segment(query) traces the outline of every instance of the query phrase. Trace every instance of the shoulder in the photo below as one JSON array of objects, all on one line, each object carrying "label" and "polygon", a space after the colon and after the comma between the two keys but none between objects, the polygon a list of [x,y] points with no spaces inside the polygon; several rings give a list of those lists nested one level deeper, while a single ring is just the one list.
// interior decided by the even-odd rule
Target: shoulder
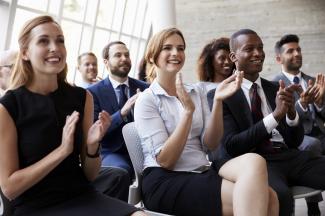
[{"label": "shoulder", "polygon": [[129,82],[133,83],[138,86],[140,87],[147,88],[149,87],[149,84],[143,81],[135,79],[131,77],[129,77]]},{"label": "shoulder", "polygon": [[92,91],[90,92],[95,91],[96,91],[101,88],[105,85],[105,82],[109,82],[108,78],[105,79],[100,81],[88,87],[87,90]]},{"label": "shoulder", "polygon": [[280,81],[278,80],[283,79],[284,75],[282,72],[280,72],[276,74],[272,79],[272,81]]}]

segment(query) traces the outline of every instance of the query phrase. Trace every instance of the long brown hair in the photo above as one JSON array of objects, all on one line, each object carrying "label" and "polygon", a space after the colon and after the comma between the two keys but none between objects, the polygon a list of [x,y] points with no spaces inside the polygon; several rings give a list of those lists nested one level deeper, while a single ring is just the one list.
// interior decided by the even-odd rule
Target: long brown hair
[{"label": "long brown hair", "polygon": [[147,71],[147,75],[146,77],[149,83],[151,83],[155,78],[156,77],[154,64],[155,65],[157,65],[157,60],[160,53],[163,47],[164,42],[168,39],[167,38],[175,34],[179,35],[182,39],[184,43],[184,49],[186,45],[184,37],[182,33],[179,29],[175,28],[167,28],[155,34],[149,41],[145,55],[145,60],[147,63],[147,67],[148,67]]},{"label": "long brown hair", "polygon": [[[60,25],[50,16],[43,15],[45,16],[39,16],[28,21],[25,24],[22,28],[18,38],[19,49],[19,53],[14,67],[11,75],[11,79],[9,89],[14,89],[19,87],[23,85],[29,84],[32,80],[34,75],[32,66],[30,60],[24,60],[22,57],[23,52],[27,50],[30,41],[32,40],[30,35],[32,30],[36,27],[42,24],[49,23],[55,23],[60,29]],[[67,70],[67,63],[64,69],[58,75],[58,82],[66,82]]]}]

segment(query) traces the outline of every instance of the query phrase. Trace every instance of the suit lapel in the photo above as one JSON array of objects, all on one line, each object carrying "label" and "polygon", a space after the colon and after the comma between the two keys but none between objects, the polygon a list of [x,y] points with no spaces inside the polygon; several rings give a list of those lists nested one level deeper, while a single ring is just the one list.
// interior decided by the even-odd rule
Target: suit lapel
[{"label": "suit lapel", "polygon": [[104,100],[104,103],[106,107],[111,107],[113,111],[119,110],[118,103],[116,96],[115,91],[111,83],[107,77],[102,85],[100,90],[101,98],[105,99]]},{"label": "suit lapel", "polygon": [[276,94],[277,90],[274,89],[274,85],[273,85],[269,82],[265,80],[262,78],[261,77],[261,82],[264,93],[266,97],[268,103],[271,107],[272,111],[274,110],[276,106],[275,102]]},{"label": "suit lapel", "polygon": [[[228,106],[230,110],[235,117],[236,121],[237,119],[240,125],[245,124],[241,127],[250,127],[253,123],[253,121],[251,111],[249,105],[243,92],[242,89],[240,89],[231,97],[225,100],[225,103],[229,105]],[[243,114],[244,112],[244,116]]]}]

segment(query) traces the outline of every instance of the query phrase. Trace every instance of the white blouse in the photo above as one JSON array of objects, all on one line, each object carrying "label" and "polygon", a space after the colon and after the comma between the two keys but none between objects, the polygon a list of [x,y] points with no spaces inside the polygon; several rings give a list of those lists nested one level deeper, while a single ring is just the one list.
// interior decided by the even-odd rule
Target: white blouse
[{"label": "white blouse", "polygon": [[[162,148],[165,142],[168,138],[175,130],[182,115],[184,109],[181,103],[176,97],[168,95],[166,91],[162,88],[156,80],[150,85],[150,87],[140,94],[136,102],[134,113],[135,125],[141,139],[144,158],[144,168],[149,167],[160,167],[159,163],[157,162],[156,157]],[[195,110],[193,114],[192,126],[185,146],[181,155],[174,168],[175,171],[190,171],[204,165],[209,165],[206,155],[205,148],[202,143],[202,138],[210,113],[207,101],[206,95],[201,91],[199,87],[192,85],[185,85],[185,89],[190,95],[195,105]]]}]

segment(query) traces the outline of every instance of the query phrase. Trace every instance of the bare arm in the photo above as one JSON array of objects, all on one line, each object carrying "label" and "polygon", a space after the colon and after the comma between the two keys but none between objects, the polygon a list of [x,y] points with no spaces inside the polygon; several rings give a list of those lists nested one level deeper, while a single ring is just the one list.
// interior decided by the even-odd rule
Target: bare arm
[{"label": "bare arm", "polygon": [[61,145],[39,161],[32,165],[22,169],[20,169],[19,164],[17,141],[17,131],[13,120],[3,105],[0,105],[0,138],[1,136],[0,145],[0,185],[3,192],[6,197],[11,200],[16,198],[41,180],[47,175],[73,151],[73,135],[75,130],[75,126],[79,118],[79,114],[75,111],[66,119],[66,123],[63,130],[62,141]]},{"label": "bare arm", "polygon": [[221,139],[223,135],[224,130],[223,121],[223,116],[222,101],[228,97],[234,94],[240,87],[242,82],[243,76],[243,72],[239,72],[238,74],[235,74],[224,80],[218,87],[215,92],[213,106],[211,112],[211,117],[209,121],[204,135],[203,140],[206,146],[211,150],[213,150],[217,148]]},{"label": "bare arm", "polygon": [[111,122],[111,117],[108,113],[104,111],[100,112],[98,116],[98,120],[93,124],[93,102],[91,94],[87,90],[83,122],[83,146],[81,154],[82,166],[84,172],[87,178],[91,181],[95,179],[99,171],[101,164],[101,160],[100,156],[93,158],[87,156],[87,152],[90,155],[94,155],[99,147],[99,142],[102,138],[107,130]]},{"label": "bare arm", "polygon": [[195,107],[190,97],[186,91],[184,87],[180,73],[178,73],[177,78],[176,85],[177,93],[178,97],[182,104],[184,108],[180,122],[177,125],[175,131],[171,135],[165,142],[163,147],[160,152],[157,156],[157,160],[159,164],[163,167],[167,169],[173,169],[181,154],[187,141],[188,136],[191,128],[192,122],[193,114]]}]

